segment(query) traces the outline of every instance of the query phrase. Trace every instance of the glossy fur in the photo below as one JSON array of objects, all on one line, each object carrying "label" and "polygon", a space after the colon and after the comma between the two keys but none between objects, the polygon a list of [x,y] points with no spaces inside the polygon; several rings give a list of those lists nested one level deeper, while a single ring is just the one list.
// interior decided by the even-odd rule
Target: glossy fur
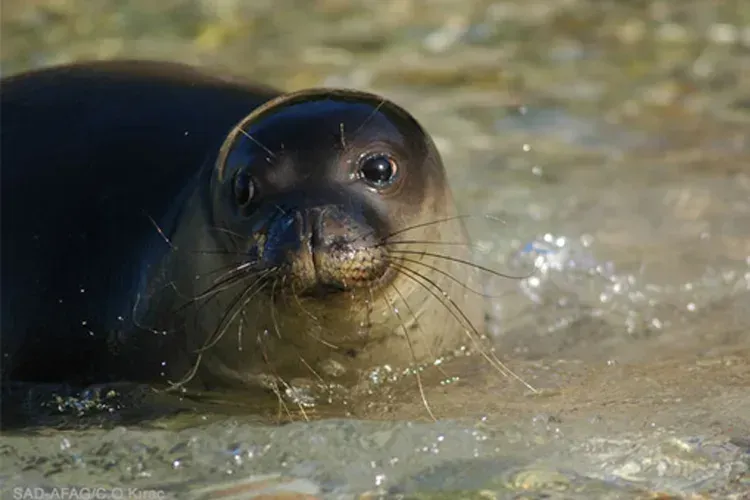
[{"label": "glossy fur", "polygon": [[[406,110],[371,93],[317,88],[287,95],[240,81],[214,77],[182,65],[134,62],[84,63],[5,78],[1,87],[2,235],[2,335],[3,377],[18,380],[87,383],[126,379],[165,382],[203,381],[204,385],[268,386],[269,377],[282,381],[300,377],[343,381],[342,373],[357,378],[361,370],[384,364],[398,366],[427,361],[480,337],[484,312],[477,269],[470,265],[466,234],[457,216],[441,159],[428,134]],[[375,186],[362,176],[362,165],[376,154],[393,161],[392,183]]]}]

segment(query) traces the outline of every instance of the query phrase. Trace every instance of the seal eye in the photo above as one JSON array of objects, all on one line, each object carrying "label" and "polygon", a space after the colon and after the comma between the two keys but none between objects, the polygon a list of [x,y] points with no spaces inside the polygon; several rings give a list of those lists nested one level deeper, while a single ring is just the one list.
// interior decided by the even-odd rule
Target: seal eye
[{"label": "seal eye", "polygon": [[254,184],[249,174],[242,169],[235,174],[234,183],[234,191],[235,201],[238,207],[242,208],[246,208],[253,198],[255,190]]},{"label": "seal eye", "polygon": [[387,187],[392,184],[397,177],[398,170],[398,166],[392,158],[383,154],[378,154],[365,157],[361,162],[359,169],[360,177],[371,186],[377,189],[382,189]]}]

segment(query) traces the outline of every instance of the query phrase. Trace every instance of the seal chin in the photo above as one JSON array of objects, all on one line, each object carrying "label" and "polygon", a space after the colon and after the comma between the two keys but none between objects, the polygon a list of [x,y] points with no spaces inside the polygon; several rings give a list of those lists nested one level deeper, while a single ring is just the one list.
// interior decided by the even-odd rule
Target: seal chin
[{"label": "seal chin", "polygon": [[255,241],[262,243],[263,251],[252,251],[264,255],[265,267],[276,269],[277,282],[284,283],[296,294],[302,296],[318,296],[374,289],[386,282],[390,275],[390,259],[387,247],[378,235],[379,231],[360,214],[352,213],[341,205],[331,204],[302,209],[277,217],[265,233],[255,234]]}]

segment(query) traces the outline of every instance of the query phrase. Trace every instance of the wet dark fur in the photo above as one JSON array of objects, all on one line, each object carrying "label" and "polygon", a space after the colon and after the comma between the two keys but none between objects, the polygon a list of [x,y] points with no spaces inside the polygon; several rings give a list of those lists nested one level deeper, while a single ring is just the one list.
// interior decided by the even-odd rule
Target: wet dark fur
[{"label": "wet dark fur", "polygon": [[2,308],[2,366],[4,378],[32,381],[103,381],[115,376],[106,339],[129,321],[132,302],[145,252],[164,252],[163,243],[145,214],[162,221],[210,154],[219,148],[227,132],[252,109],[276,95],[274,91],[240,82],[207,77],[202,73],[179,64],[134,62],[84,64],[44,70],[7,78],[0,85],[1,244]]},{"label": "wet dark fur", "polygon": [[[277,384],[295,377],[330,378],[323,367],[330,360],[349,371],[392,362],[396,366],[429,361],[462,344],[477,348],[492,365],[502,366],[480,346],[484,314],[479,273],[492,271],[473,264],[464,227],[455,209],[439,155],[426,133],[406,111],[373,95],[330,90],[291,95],[246,115],[278,95],[275,91],[165,63],[123,62],[87,64],[29,73],[2,81],[2,331],[3,379],[85,383],[130,379],[176,383],[177,388],[197,377],[208,386]],[[398,192],[366,190],[348,169],[373,145],[394,154],[406,174]],[[235,170],[248,167],[263,193],[256,206],[232,207]],[[283,116],[296,100],[313,109],[311,122],[301,115]],[[320,98],[328,104],[319,110],[309,103]]]}]

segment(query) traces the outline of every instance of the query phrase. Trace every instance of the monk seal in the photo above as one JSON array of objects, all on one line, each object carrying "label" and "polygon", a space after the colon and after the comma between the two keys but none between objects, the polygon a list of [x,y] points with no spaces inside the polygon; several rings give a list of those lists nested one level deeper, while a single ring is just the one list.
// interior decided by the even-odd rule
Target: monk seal
[{"label": "monk seal", "polygon": [[120,380],[198,384],[204,387],[255,387],[268,381],[300,378],[352,382],[372,367],[387,365],[398,368],[435,359],[451,350],[480,341],[485,315],[480,268],[472,264],[467,233],[457,212],[441,158],[429,134],[406,109],[380,96],[352,90],[319,88],[286,93],[174,63],[135,61],[84,62],[37,70],[5,78],[0,89],[2,117],[2,356],[4,380],[87,383]]}]

